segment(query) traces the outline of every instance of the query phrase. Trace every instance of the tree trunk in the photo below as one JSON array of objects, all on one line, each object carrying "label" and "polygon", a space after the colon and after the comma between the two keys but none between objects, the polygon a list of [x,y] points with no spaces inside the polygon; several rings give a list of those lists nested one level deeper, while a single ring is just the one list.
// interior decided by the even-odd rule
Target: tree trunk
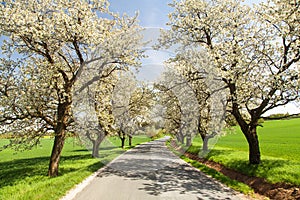
[{"label": "tree trunk", "polygon": [[184,137],[182,133],[177,133],[176,136],[178,142],[182,144],[184,144]]},{"label": "tree trunk", "polygon": [[205,152],[209,151],[208,150],[208,145],[209,137],[204,137],[204,139],[202,139],[203,141],[202,151]]},{"label": "tree trunk", "polygon": [[99,148],[101,141],[97,140],[95,140],[91,143],[93,143],[92,156],[94,158],[99,158]]},{"label": "tree trunk", "polygon": [[191,137],[191,135],[187,135],[186,140],[186,147],[187,147],[191,146],[192,142]]},{"label": "tree trunk", "polygon": [[121,148],[124,149],[125,145],[126,134],[122,131],[122,130],[118,132],[119,137],[121,141]]},{"label": "tree trunk", "polygon": [[250,128],[246,136],[249,146],[249,160],[250,164],[260,164],[261,160],[260,150],[258,137],[256,128],[258,127],[254,126],[250,126]]},{"label": "tree trunk", "polygon": [[93,145],[92,156],[92,157],[97,158],[99,158],[99,148],[101,143],[105,137],[105,134],[101,133],[98,133],[97,136],[96,140],[92,140]]},{"label": "tree trunk", "polygon": [[[240,107],[237,101],[236,84],[229,81],[227,83],[229,87],[231,95],[232,95],[231,99],[232,105],[232,113],[239,125],[243,133],[247,140],[249,148],[249,163],[252,164],[260,164],[261,160],[260,153],[259,142],[256,129],[257,129],[258,120],[260,117],[262,113],[263,108],[267,105],[268,101],[265,102],[261,104],[261,106],[256,109],[248,111],[251,116],[251,122],[247,123],[245,119],[242,115],[240,111]],[[276,91],[275,89],[274,92]]]},{"label": "tree trunk", "polygon": [[125,146],[125,137],[122,137],[121,140],[121,146],[123,150]]},{"label": "tree trunk", "polygon": [[60,134],[55,136],[54,144],[52,150],[49,167],[48,172],[48,176],[53,177],[58,176],[59,163],[61,155],[62,150],[64,145],[65,137],[65,135],[64,134]]},{"label": "tree trunk", "polygon": [[200,136],[201,136],[202,141],[203,145],[202,146],[202,150],[203,152],[207,152],[208,150],[208,142],[209,138],[205,132],[198,128]]},{"label": "tree trunk", "polygon": [[132,137],[133,136],[129,135],[129,145],[131,148],[132,144]]},{"label": "tree trunk", "polygon": [[65,131],[66,133],[66,129],[70,115],[71,103],[67,102],[64,103],[60,104],[59,103],[57,110],[57,124],[55,128],[55,137],[51,155],[50,160],[48,171],[48,176],[53,177],[58,176],[59,164],[60,159],[62,150],[63,149],[66,136]]}]

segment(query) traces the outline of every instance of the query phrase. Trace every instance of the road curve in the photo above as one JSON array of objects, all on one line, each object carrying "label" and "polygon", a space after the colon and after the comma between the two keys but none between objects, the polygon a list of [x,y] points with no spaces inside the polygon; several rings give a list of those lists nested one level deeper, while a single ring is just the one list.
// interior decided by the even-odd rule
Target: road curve
[{"label": "road curve", "polygon": [[162,139],[143,144],[123,154],[116,159],[104,168],[79,192],[75,196],[72,200],[150,200],[154,199],[183,200],[202,200],[206,199],[213,200],[234,200],[247,199],[247,197],[232,190],[219,183],[180,159],[167,149],[165,142],[167,138]]}]

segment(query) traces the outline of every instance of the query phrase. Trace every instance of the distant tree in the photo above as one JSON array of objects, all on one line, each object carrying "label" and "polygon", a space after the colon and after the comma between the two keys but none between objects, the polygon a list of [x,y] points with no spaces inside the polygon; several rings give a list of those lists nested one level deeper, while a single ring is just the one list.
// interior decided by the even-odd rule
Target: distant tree
[{"label": "distant tree", "polygon": [[[166,62],[166,69],[162,75],[160,80],[155,86],[156,90],[160,91],[158,101],[159,105],[163,106],[166,109],[159,115],[164,121],[164,127],[166,131],[174,135],[180,143],[184,144],[186,142],[187,147],[191,145],[192,138],[197,132],[196,128],[199,114],[199,107],[196,96],[189,82],[185,78],[184,76],[174,69],[174,66],[169,66]],[[173,65],[173,63],[169,64]]]},{"label": "distant tree", "polygon": [[[138,33],[140,29],[135,19],[125,16],[121,17],[109,11],[107,0],[88,1],[82,0],[74,1],[64,0],[55,2],[49,0],[39,1],[35,0],[21,1],[3,0],[0,5],[0,28],[1,34],[6,36],[2,46],[2,54],[7,55],[1,61],[0,81],[5,83],[1,88],[1,107],[0,120],[1,126],[7,126],[6,131],[14,133],[15,141],[10,144],[13,146],[19,144],[34,144],[49,131],[52,131],[55,138],[51,155],[48,172],[48,176],[58,176],[59,162],[68,129],[72,126],[73,118],[72,106],[74,87],[82,72],[88,68],[90,63],[101,60],[102,64],[97,66],[96,78],[91,80],[86,86],[90,84],[99,77],[104,66],[111,64],[119,69],[123,69],[136,64],[141,54],[139,47],[140,38]],[[20,62],[12,61],[17,54]],[[97,56],[90,56],[93,51],[97,51]]]},{"label": "distant tree", "polygon": [[[212,71],[208,69],[212,67],[209,60],[206,54],[202,51],[198,51],[191,49],[189,50],[183,50],[178,53],[177,52],[177,56],[169,61],[172,66],[184,79],[192,90],[197,101],[198,114],[197,125],[197,129],[203,142],[202,149],[203,153],[208,151],[208,144],[209,140],[219,135],[223,134],[223,128],[226,112],[226,96],[222,93],[220,93],[220,85],[219,81],[214,79]],[[210,74],[206,73],[209,71]]]},{"label": "distant tree", "polygon": [[164,129],[169,133],[175,136],[178,142],[182,143],[183,145],[185,137],[184,133],[180,131],[181,121],[181,108],[178,100],[173,92],[165,87],[161,85],[155,85],[156,89],[160,90],[159,97],[159,102],[157,102],[165,108],[164,112],[160,111],[162,110],[157,110],[157,116],[161,117],[164,122]]},{"label": "distant tree", "polygon": [[[227,110],[234,116],[249,144],[249,163],[258,165],[261,161],[261,157],[257,132],[258,121],[265,112],[279,106],[284,105],[299,98],[299,67],[300,53],[299,42],[300,44],[299,2],[287,0],[281,1],[270,1],[261,4],[252,9],[248,6],[244,5],[238,0],[216,0],[208,1],[202,0],[196,1],[192,0],[176,1],[171,5],[175,10],[168,15],[170,20],[168,24],[172,29],[164,32],[160,41],[162,46],[169,47],[174,44],[180,44],[185,47],[188,46],[205,49],[217,73],[216,78],[222,81],[227,90],[229,103]],[[242,115],[246,112],[250,118],[250,122]]]},{"label": "distant tree", "polygon": [[[92,157],[99,157],[99,149],[100,145],[107,135],[115,135],[114,124],[114,117],[112,113],[112,99],[114,88],[119,80],[118,73],[121,72],[112,67],[108,66],[103,69],[101,75],[100,73],[101,78],[92,85],[87,86],[86,90],[81,91],[80,94],[76,94],[75,100],[73,100],[74,112],[76,116],[75,119],[76,122],[75,127],[75,131],[79,136],[82,141],[88,146],[91,142],[92,146]],[[83,83],[78,85],[78,90],[85,84],[88,77],[84,76],[80,78],[83,79]]]},{"label": "distant tree", "polygon": [[[154,99],[154,95],[151,89],[145,85],[139,85],[136,79],[130,74],[129,73],[121,75],[120,83],[116,85],[115,90],[113,96],[113,106],[112,104],[113,111],[113,115],[115,119],[115,123],[114,125],[117,130],[118,135],[121,141],[121,147],[124,148],[126,136],[128,136],[129,140],[129,145],[131,145],[131,141],[134,134],[144,123],[151,124],[150,113],[150,109],[153,105]],[[126,82],[126,84],[123,83]]]}]

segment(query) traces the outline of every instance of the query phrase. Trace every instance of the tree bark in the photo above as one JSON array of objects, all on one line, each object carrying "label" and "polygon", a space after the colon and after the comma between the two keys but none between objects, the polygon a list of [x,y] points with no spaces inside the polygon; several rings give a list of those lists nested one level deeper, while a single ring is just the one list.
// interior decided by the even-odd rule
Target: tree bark
[{"label": "tree bark", "polygon": [[121,140],[121,146],[123,150],[125,146],[125,137],[122,137]]},{"label": "tree bark", "polygon": [[[260,150],[259,141],[257,133],[257,122],[258,120],[254,120],[250,122],[250,125],[246,124],[240,125],[242,131],[248,143],[249,151],[249,162],[250,164],[254,164],[256,165],[261,163],[261,157]],[[254,122],[256,121],[256,123]]]},{"label": "tree bark", "polygon": [[203,152],[207,152],[208,150],[208,142],[209,138],[208,137],[204,137],[204,139],[202,139],[203,143],[202,150]]},{"label": "tree bark", "polygon": [[122,131],[122,130],[118,132],[119,137],[121,141],[121,148],[124,149],[125,145],[126,134]]},{"label": "tree bark", "polygon": [[129,145],[131,148],[132,144],[132,137],[133,136],[129,135]]},{"label": "tree bark", "polygon": [[51,155],[50,160],[48,171],[48,176],[53,177],[59,176],[58,175],[59,167],[59,163],[61,155],[62,149],[63,149],[66,136],[66,133],[65,135],[67,124],[69,119],[69,115],[71,107],[70,108],[71,103],[70,103],[64,102],[66,103],[59,104],[58,107],[57,112],[58,110],[57,124],[55,128],[55,137]]},{"label": "tree bark", "polygon": [[257,132],[257,125],[250,125],[246,124],[248,125],[242,126],[240,125],[242,131],[247,140],[249,149],[249,163],[252,164],[260,164],[261,162],[261,157],[259,143]]},{"label": "tree bark", "polygon": [[239,110],[239,106],[237,102],[236,86],[235,83],[228,82],[224,81],[228,84],[231,94],[232,110],[231,114],[234,116],[247,140],[249,148],[249,163],[252,164],[260,164],[261,160],[259,142],[256,129],[257,129],[258,120],[261,115],[263,107],[267,105],[267,101],[262,104],[258,109],[251,110],[249,113],[251,115],[251,119],[250,123],[247,123],[246,121]]},{"label": "tree bark", "polygon": [[60,159],[62,150],[64,145],[65,137],[64,133],[59,135],[56,135],[55,138],[52,150],[49,166],[48,172],[48,176],[53,177],[58,176],[59,164]]},{"label": "tree bark", "polygon": [[97,139],[92,141],[93,145],[92,156],[94,158],[99,158],[99,147],[103,139],[101,136],[98,136]]},{"label": "tree bark", "polygon": [[187,147],[191,146],[192,142],[191,135],[187,135],[186,140],[186,145]]},{"label": "tree bark", "polygon": [[257,132],[257,126],[250,126],[249,130],[246,136],[249,146],[249,160],[250,164],[259,164],[261,163],[261,159],[259,143]]},{"label": "tree bark", "polygon": [[200,136],[201,136],[202,142],[203,143],[202,147],[202,151],[204,152],[208,151],[208,143],[209,137],[207,136],[206,135],[204,131],[203,131],[199,128],[198,128]]},{"label": "tree bark", "polygon": [[177,141],[181,143],[182,144],[184,144],[184,137],[182,133],[177,133],[176,135]]},{"label": "tree bark", "polygon": [[97,138],[96,139],[92,139],[94,138],[92,137],[90,132],[88,130],[86,133],[86,137],[91,141],[93,145],[92,148],[92,157],[97,158],[99,157],[99,149],[100,145],[105,137],[106,135],[102,132],[99,131],[97,134]]}]

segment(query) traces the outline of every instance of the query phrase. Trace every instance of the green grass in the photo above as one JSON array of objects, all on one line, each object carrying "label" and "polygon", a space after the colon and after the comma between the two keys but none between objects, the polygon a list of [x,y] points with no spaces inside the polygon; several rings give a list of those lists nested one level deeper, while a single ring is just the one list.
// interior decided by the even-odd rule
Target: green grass
[{"label": "green grass", "polygon": [[[129,140],[127,136],[125,140],[125,145],[124,150],[127,150],[132,148],[136,146],[137,145],[147,142],[151,141],[151,138],[145,135],[137,135],[132,138],[132,146],[129,146]],[[119,137],[118,136],[114,136],[109,138],[109,142],[112,144],[109,144],[117,147],[120,147],[121,149],[121,141]]]},{"label": "green grass", "polygon": [[[281,120],[267,121],[263,122],[263,127],[258,127],[258,133],[262,155],[276,157],[280,158],[300,161],[300,150],[299,146],[300,142],[300,119]],[[236,132],[220,139],[217,144],[218,146],[232,148],[234,145],[234,149],[248,152],[248,146],[246,140],[244,136],[238,127],[236,127]]]},{"label": "green grass", "polygon": [[181,156],[181,160],[182,159],[188,163],[189,163],[194,167],[200,170],[204,173],[212,177],[231,188],[237,191],[241,192],[245,194],[253,194],[254,192],[254,190],[252,188],[245,184],[241,182],[234,180],[233,180],[214,169],[210,168],[203,164],[199,162],[188,158],[184,156]]},{"label": "green grass", "polygon": [[[208,159],[213,160],[226,166],[244,173],[251,176],[256,176],[266,178],[270,183],[285,182],[300,186],[300,119],[292,119],[288,120],[267,121],[262,125],[265,127],[258,127],[258,132],[262,157],[262,163],[259,165],[248,165],[248,146],[244,136],[237,127],[235,133],[232,133],[220,138],[213,150],[208,155]],[[197,136],[193,142],[193,146],[189,148],[189,152],[197,153],[202,145],[201,139]]]},{"label": "green grass", "polygon": [[[106,148],[100,149],[100,159],[91,158],[91,152],[79,145],[73,138],[68,138],[65,144],[62,154],[59,171],[60,175],[58,177],[52,178],[48,177],[47,173],[49,158],[51,152],[53,141],[52,139],[44,139],[41,141],[41,145],[29,151],[17,152],[8,149],[0,152],[0,199],[11,200],[38,200],[36,199],[49,200],[58,199],[64,195],[69,190],[94,172],[119,155],[124,151],[115,146],[114,148]],[[149,138],[140,136],[133,139],[133,146],[143,142],[149,141]],[[0,146],[7,142],[5,139],[0,139]]]}]

